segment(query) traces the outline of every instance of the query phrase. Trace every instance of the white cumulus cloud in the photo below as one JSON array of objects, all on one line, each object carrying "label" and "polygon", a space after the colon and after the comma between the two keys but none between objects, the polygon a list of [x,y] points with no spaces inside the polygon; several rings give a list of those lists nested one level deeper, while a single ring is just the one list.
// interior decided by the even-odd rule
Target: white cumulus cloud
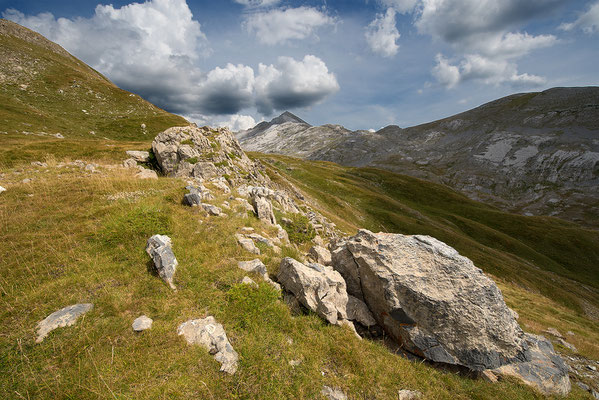
[{"label": "white cumulus cloud", "polygon": [[384,57],[391,57],[398,53],[399,46],[396,42],[400,37],[400,33],[397,31],[395,18],[396,12],[394,8],[388,8],[385,14],[378,14],[374,20],[368,26],[365,34],[367,42],[372,51]]},{"label": "white cumulus cloud", "polygon": [[272,45],[284,43],[290,40],[298,40],[305,39],[309,37],[316,37],[316,30],[321,27],[335,24],[335,19],[324,12],[312,7],[301,6],[297,8],[275,9],[263,12],[258,12],[247,15],[245,23],[246,30],[251,33],[255,33],[259,41],[268,45]]},{"label": "white cumulus cloud", "polygon": [[385,7],[392,8],[398,12],[404,14],[402,13],[407,13],[412,12],[415,8],[419,1],[417,0],[378,0],[379,3]]},{"label": "white cumulus cloud", "polygon": [[279,3],[281,1],[279,0],[235,0],[236,3],[243,5],[250,8],[266,7],[273,6]]},{"label": "white cumulus cloud", "polygon": [[575,29],[582,29],[586,33],[590,34],[599,32],[599,0],[597,2],[591,5],[588,11],[580,15],[574,22],[561,24],[559,28],[563,30],[568,31]]},{"label": "white cumulus cloud", "polygon": [[432,73],[439,82],[447,87],[453,87],[462,81],[475,80],[488,84],[508,83],[523,86],[538,86],[546,81],[541,77],[518,72],[517,59],[535,50],[551,46],[557,42],[555,35],[531,35],[517,29],[531,19],[549,12],[561,4],[561,0],[529,0],[525,2],[517,0],[422,0],[417,14],[415,25],[420,33],[431,35],[433,39],[447,43],[454,49],[456,58],[462,59],[454,66],[442,56],[438,56]]},{"label": "white cumulus cloud", "polygon": [[318,57],[311,55],[306,55],[300,62],[290,57],[279,57],[276,65],[268,65],[260,64],[255,84],[256,94],[256,104],[259,112],[268,116],[272,111],[310,106],[318,103],[339,90],[339,85],[334,74],[328,71],[326,64]]}]

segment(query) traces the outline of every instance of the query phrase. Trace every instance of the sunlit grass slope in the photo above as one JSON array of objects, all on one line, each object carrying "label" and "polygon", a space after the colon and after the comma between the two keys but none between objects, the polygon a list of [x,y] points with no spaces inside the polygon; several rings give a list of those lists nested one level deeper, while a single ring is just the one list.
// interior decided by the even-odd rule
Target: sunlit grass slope
[{"label": "sunlit grass slope", "polygon": [[[77,168],[57,168],[54,156],[46,157],[48,169],[22,165],[1,168],[2,183],[8,190],[0,195],[0,302],[0,398],[180,399],[318,399],[323,385],[340,387],[353,399],[396,399],[398,389],[421,390],[427,399],[541,399],[545,397],[510,379],[494,385],[440,370],[393,355],[381,343],[357,339],[346,329],[328,325],[314,315],[293,315],[271,286],[260,282],[259,289],[238,285],[244,274],[236,262],[254,258],[237,246],[234,235],[241,226],[252,226],[271,237],[275,233],[252,216],[228,211],[229,217],[209,217],[195,209],[181,205],[185,181],[171,178],[145,181],[134,178],[133,172],[100,166],[100,173],[86,173]],[[392,210],[379,214],[361,206],[391,201],[389,195],[379,192],[384,186],[344,168],[345,180],[333,181],[333,171],[343,171],[332,165],[280,158],[275,164],[283,176],[270,169],[273,179],[291,180],[310,195],[309,199],[350,234],[358,227],[404,231],[404,227],[387,225]],[[520,313],[523,326],[534,333],[549,326],[577,333],[572,341],[584,355],[598,357],[598,326],[577,312],[520,285],[524,281],[517,277],[499,280],[509,305]],[[233,377],[218,372],[219,364],[201,347],[190,347],[175,333],[180,322],[213,314],[224,326],[232,344],[240,355],[240,369]],[[178,290],[174,292],[148,269],[149,258],[144,251],[146,239],[154,233],[170,234],[179,264],[175,279]],[[36,323],[55,310],[77,302],[92,302],[96,307],[74,326],[52,332],[42,344],[34,344]],[[433,217],[418,214],[396,199],[393,213],[404,219],[424,219],[417,233],[444,233],[444,229],[433,232],[424,229],[431,223],[441,226]],[[299,257],[308,245],[285,248],[280,256],[267,249],[261,257],[273,275],[283,255]],[[132,320],[144,313],[155,320],[152,330],[136,335],[131,328]],[[355,179],[361,190],[347,197],[342,189]],[[111,154],[86,161],[100,161],[124,155],[120,146]],[[569,398],[590,398],[575,386]],[[519,258],[499,250],[489,250],[507,260]],[[220,205],[229,195],[220,194],[212,203]],[[306,175],[311,166],[322,182]],[[289,365],[290,360],[302,360],[298,367]],[[34,180],[28,184],[20,182],[26,177]],[[489,271],[501,276],[501,269]],[[480,243],[472,248],[488,248]]]},{"label": "sunlit grass slope", "polygon": [[166,112],[149,103],[138,96],[117,87],[100,74],[69,54],[63,49],[34,32],[9,21],[0,19],[0,141],[4,141],[2,134],[60,134],[67,138],[144,140],[173,125],[188,124],[183,118]]}]

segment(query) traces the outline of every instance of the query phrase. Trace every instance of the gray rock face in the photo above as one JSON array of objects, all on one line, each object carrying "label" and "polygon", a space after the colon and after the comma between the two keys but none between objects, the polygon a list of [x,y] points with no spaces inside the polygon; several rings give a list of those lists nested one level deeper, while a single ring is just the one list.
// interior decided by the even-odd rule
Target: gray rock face
[{"label": "gray rock face", "polygon": [[332,324],[341,324],[342,321],[347,319],[347,312],[348,296],[346,290],[345,282],[340,274],[329,267],[317,264],[310,264],[307,266],[291,258],[287,257],[281,261],[277,278],[284,288],[294,294],[301,304],[313,311]]},{"label": "gray rock face", "polygon": [[[406,236],[398,234],[374,233],[361,229],[357,235],[342,243],[333,252],[333,266],[348,281],[348,294],[364,300],[376,320],[394,340],[413,353],[436,362],[461,365],[476,371],[494,369],[499,373],[524,373],[528,367],[531,373],[521,378],[528,383],[533,382],[532,376],[539,377],[535,384],[542,390],[559,393],[570,390],[567,369],[561,358],[554,353],[552,347],[523,333],[496,285],[467,259],[445,244],[428,236]],[[503,371],[498,368],[513,365]]]},{"label": "gray rock face", "polygon": [[263,264],[261,260],[257,259],[253,259],[255,260],[247,261],[242,261],[238,263],[238,267],[248,272],[256,273],[260,275],[262,275],[267,274],[267,270],[265,265]]},{"label": "gray rock face", "polygon": [[152,319],[144,315],[141,316],[135,319],[132,325],[132,329],[137,332],[140,332],[144,330],[151,329],[151,328],[153,321]]},{"label": "gray rock face", "polygon": [[261,173],[259,166],[247,157],[230,131],[226,128],[211,129],[207,128],[201,128],[192,125],[184,127],[172,127],[158,134],[152,143],[152,148],[163,173],[168,176],[185,177],[193,177],[208,180],[221,177],[225,175],[229,176],[231,181],[237,185],[248,181],[268,182],[267,178]]},{"label": "gray rock face", "polygon": [[37,334],[36,343],[41,343],[51,331],[57,328],[71,326],[75,323],[80,316],[88,312],[93,308],[93,304],[85,303],[80,304],[76,304],[65,307],[51,314],[37,324],[37,330],[38,328]]},{"label": "gray rock face", "polygon": [[[461,191],[473,199],[487,202],[509,211],[539,215],[553,215],[597,228],[599,218],[599,176],[597,170],[599,163],[599,121],[596,114],[599,109],[599,87],[576,87],[572,88],[554,88],[542,92],[513,94],[451,117],[417,126],[404,128],[392,125],[375,132],[355,131],[332,125],[314,127],[292,120],[277,124],[263,124],[237,135],[244,149],[266,153],[282,154],[309,159],[331,161],[350,166],[373,166],[445,184]],[[588,213],[593,208],[591,219]]]},{"label": "gray rock face", "polygon": [[376,321],[374,317],[366,304],[361,300],[353,296],[348,295],[347,312],[347,318],[354,321],[358,322],[364,326],[368,327],[376,325]]},{"label": "gray rock face", "polygon": [[492,371],[498,374],[503,375],[513,376],[522,380],[527,384],[536,388],[547,395],[557,394],[565,397],[571,391],[571,385],[568,374],[569,368],[559,356],[554,351],[553,347],[549,341],[543,337],[530,334],[525,334],[523,338],[522,346],[524,354],[524,361],[504,365]]},{"label": "gray rock face", "polygon": [[149,152],[147,151],[142,151],[128,150],[130,151],[126,151],[126,153],[129,157],[137,162],[143,162],[141,163],[149,162],[149,157],[150,159]]},{"label": "gray rock face", "polygon": [[269,200],[265,197],[256,195],[252,197],[252,203],[255,212],[259,219],[269,224],[276,225],[276,219],[273,212],[272,205]]},{"label": "gray rock face", "polygon": [[213,316],[209,316],[203,319],[190,320],[180,325],[178,329],[178,335],[183,335],[188,343],[201,345],[209,351],[221,365],[220,370],[229,374],[233,374],[237,371],[238,365],[238,355],[231,345],[229,341],[222,325],[217,323]]},{"label": "gray rock face", "polygon": [[243,235],[239,234],[236,234],[236,239],[243,249],[254,254],[259,255],[261,254],[260,249],[254,244],[253,240],[248,238]]},{"label": "gray rock face", "polygon": [[184,203],[189,206],[193,207],[194,206],[201,206],[202,202],[202,200],[201,196],[197,193],[188,193],[184,195]]},{"label": "gray rock face", "polygon": [[331,265],[331,254],[326,248],[317,245],[310,248],[309,253],[310,258],[317,263],[325,265]]},{"label": "gray rock face", "polygon": [[176,289],[173,283],[173,279],[178,263],[172,250],[171,243],[171,239],[165,235],[155,235],[148,239],[146,247],[146,252],[152,259],[159,276],[166,282],[167,282],[172,289]]}]

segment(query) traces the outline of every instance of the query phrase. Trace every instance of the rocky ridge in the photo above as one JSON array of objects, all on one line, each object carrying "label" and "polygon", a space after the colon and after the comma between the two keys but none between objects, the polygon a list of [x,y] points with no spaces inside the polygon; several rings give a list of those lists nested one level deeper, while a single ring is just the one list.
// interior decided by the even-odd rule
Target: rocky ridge
[{"label": "rocky ridge", "polygon": [[514,94],[457,115],[433,122],[403,129],[392,124],[376,132],[358,131],[353,132],[338,126],[326,125],[318,127],[292,122],[269,126],[263,130],[258,127],[237,133],[242,146],[247,150],[281,154],[316,160],[325,160],[351,166],[374,166],[445,184],[463,192],[473,199],[489,203],[509,211],[530,215],[552,215],[594,227],[599,226],[599,104],[599,87],[583,87],[579,88],[556,88],[537,93]]}]

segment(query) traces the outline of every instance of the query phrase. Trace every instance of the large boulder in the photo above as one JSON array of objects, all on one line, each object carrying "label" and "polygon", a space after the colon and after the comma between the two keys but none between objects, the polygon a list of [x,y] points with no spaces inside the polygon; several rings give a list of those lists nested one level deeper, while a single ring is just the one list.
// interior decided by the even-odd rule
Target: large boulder
[{"label": "large boulder", "polygon": [[182,335],[189,344],[197,344],[202,346],[210,352],[221,365],[220,370],[229,374],[233,374],[237,371],[238,365],[238,355],[231,345],[229,341],[222,325],[216,321],[214,317],[210,316],[203,319],[190,320],[183,323],[178,327],[178,335]]},{"label": "large boulder", "polygon": [[230,180],[236,184],[253,181],[265,183],[269,180],[261,173],[258,165],[247,157],[234,137],[227,128],[212,129],[207,127],[199,128],[193,125],[183,127],[172,127],[158,134],[152,143],[152,148],[162,172],[167,176],[186,177],[191,177],[208,180],[221,177],[227,175]]},{"label": "large boulder", "polygon": [[333,266],[347,281],[348,293],[365,302],[376,320],[394,340],[411,352],[432,361],[463,366],[475,371],[498,368],[511,364],[518,366],[510,369],[514,375],[529,368],[528,378],[522,378],[526,382],[532,382],[531,376],[543,377],[549,375],[562,385],[546,385],[547,379],[538,379],[536,387],[549,392],[568,393],[569,382],[564,362],[549,347],[538,343],[523,333],[496,284],[467,258],[460,255],[456,250],[429,236],[374,233],[361,229],[357,235],[340,244],[333,251]]},{"label": "large boulder", "polygon": [[313,311],[332,324],[340,324],[347,319],[347,312],[348,296],[346,290],[345,282],[340,274],[329,267],[317,264],[313,264],[305,265],[291,258],[287,257],[281,261],[277,278],[287,291],[291,292],[305,307]]},{"label": "large boulder", "polygon": [[178,263],[172,250],[170,237],[163,235],[155,235],[148,239],[146,247],[146,252],[152,259],[155,267],[160,277],[166,282],[167,282],[172,289],[176,289],[174,284],[173,279]]}]

